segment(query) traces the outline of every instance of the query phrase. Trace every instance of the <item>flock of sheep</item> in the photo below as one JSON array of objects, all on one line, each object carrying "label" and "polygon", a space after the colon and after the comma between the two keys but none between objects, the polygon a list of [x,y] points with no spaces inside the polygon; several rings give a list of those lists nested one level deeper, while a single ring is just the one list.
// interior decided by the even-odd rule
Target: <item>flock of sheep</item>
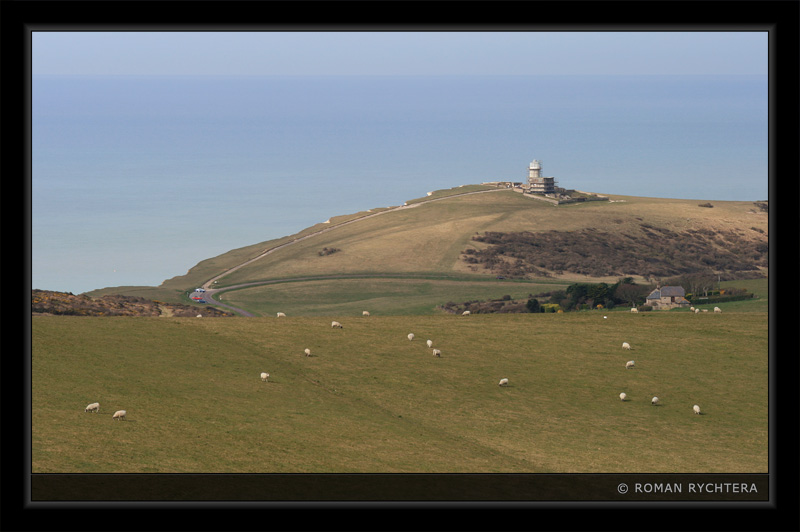
[{"label": "flock of sheep", "polygon": [[[434,343],[430,339],[426,341],[427,347],[432,349],[433,356],[441,357],[441,350],[432,347]],[[508,386],[509,382],[508,378],[502,378],[499,382],[499,386]],[[635,368],[635,361],[631,360],[626,363],[626,369],[631,369]],[[342,324],[337,321],[332,321],[331,328],[343,328]],[[651,405],[657,406],[659,402],[659,398],[655,395],[651,401]],[[632,349],[628,342],[622,342],[622,348],[628,350]],[[700,414],[700,407],[697,405],[693,405],[693,413]],[[621,401],[626,401],[628,395],[624,392],[619,395]],[[262,381],[267,381],[269,373],[261,373]],[[410,341],[414,340],[415,336],[413,333],[409,333],[407,336]],[[695,313],[699,313],[701,309],[695,309],[695,307],[691,307],[691,311]],[[713,311],[716,313],[721,313],[720,307],[714,307]],[[471,311],[464,311],[461,316],[469,316]],[[363,311],[361,316],[370,316],[368,311]],[[634,308],[630,309],[632,313],[638,313],[638,309]],[[280,312],[276,314],[279,317],[285,317],[284,313]],[[306,356],[310,356],[310,349],[305,349]],[[708,312],[704,308],[703,312]],[[607,319],[606,315],[603,319]]]},{"label": "flock of sheep", "polygon": [[[634,359],[626,362],[625,369],[631,369],[635,368],[635,363]],[[651,405],[658,406],[659,400],[658,396],[654,396],[651,400]],[[699,405],[693,405],[693,412],[696,414],[701,414]],[[632,349],[628,342],[622,342],[622,348],[628,350]],[[624,402],[627,398],[626,393],[622,392],[619,396],[620,400]],[[715,308],[715,311],[719,307]]]},{"label": "flock of sheep", "polygon": [[[690,306],[690,311],[696,314],[701,312],[708,312],[708,309],[703,309],[695,308],[693,305],[691,308]],[[718,307],[714,307],[713,312],[716,313],[720,313],[723,311]],[[638,313],[638,309],[636,307],[632,307],[634,308],[631,308],[631,313]]]},{"label": "flock of sheep", "polygon": [[[433,341],[429,339],[425,341],[428,348],[432,349],[432,355],[441,358],[441,350],[433,347]],[[337,321],[331,321],[331,328],[343,328],[343,325]],[[508,378],[502,378],[499,382],[499,386],[508,386]],[[261,375],[261,380],[267,382],[270,373],[262,372]],[[409,341],[413,341],[415,337],[415,333],[409,333],[407,337]],[[306,356],[311,356],[311,351],[307,347],[304,351]],[[370,316],[369,311],[362,311],[362,316],[366,317]],[[285,313],[281,312],[277,312],[277,317],[286,317]],[[461,314],[464,316],[469,316],[471,312],[465,311]]]},{"label": "flock of sheep", "polygon": [[[99,413],[100,406],[101,405],[97,402],[89,404],[85,409],[85,412],[90,412]],[[119,420],[126,420],[126,410],[118,410],[112,415],[112,419]]]},{"label": "flock of sheep", "polygon": [[[696,308],[692,306],[689,311],[697,314],[701,312],[708,312],[708,310]],[[626,369],[630,369],[635,368],[635,362],[631,360],[626,363]],[[651,400],[651,405],[658,407],[659,399],[656,395]],[[700,406],[695,404],[693,407],[694,414],[701,414]],[[622,347],[624,349],[630,350],[632,346],[627,342],[623,342]],[[621,401],[626,401],[627,396],[624,392],[619,395]],[[718,307],[714,307],[713,312],[716,313],[720,313],[723,311]],[[634,307],[631,309],[631,313],[638,313],[638,309]]]},{"label": "flock of sheep", "polygon": [[[126,410],[118,410],[112,415],[112,419],[121,420],[126,420]],[[441,357],[441,350],[433,347],[433,341],[428,339],[425,344],[432,349],[433,356],[437,357]],[[85,408],[85,412],[99,412],[100,404],[96,402],[90,404]],[[331,321],[331,328],[343,328],[342,324],[337,321]],[[626,369],[631,369],[635,368],[635,361],[631,360],[625,364]],[[263,371],[260,375],[262,381],[267,382],[269,377],[269,373]],[[508,386],[509,382],[508,378],[502,378],[499,382],[499,386]],[[631,345],[627,342],[622,342],[622,349],[631,350]],[[659,402],[659,397],[653,397],[650,405],[657,406]],[[696,414],[701,414],[699,405],[693,405],[693,412]],[[623,392],[619,396],[620,400],[624,402],[627,398],[627,394]],[[304,351],[306,357],[312,356],[310,349],[306,348]],[[701,310],[691,306],[690,311],[698,314]],[[407,336],[410,341],[414,340],[415,336],[412,332]],[[714,307],[713,311],[716,313],[722,313],[720,307]],[[276,317],[286,317],[286,313],[278,312]],[[463,311],[462,316],[470,316],[470,311]],[[367,311],[363,311],[362,316],[367,317],[371,314]],[[630,309],[632,313],[638,313],[638,309],[634,307]],[[704,308],[702,312],[708,312]],[[608,319],[605,315],[603,319]]]}]

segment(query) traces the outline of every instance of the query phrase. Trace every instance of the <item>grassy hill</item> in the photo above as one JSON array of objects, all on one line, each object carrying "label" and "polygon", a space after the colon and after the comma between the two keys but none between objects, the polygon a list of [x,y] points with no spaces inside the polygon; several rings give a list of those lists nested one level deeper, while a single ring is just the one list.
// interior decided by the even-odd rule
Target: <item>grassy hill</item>
[{"label": "grassy hill", "polygon": [[[752,277],[766,271],[767,216],[760,203],[609,196],[610,202],[589,202],[555,206],[511,190],[499,190],[484,186],[469,186],[440,191],[406,202],[407,207],[369,211],[336,217],[289,236],[244,247],[201,262],[184,274],[165,281],[158,288],[128,287],[90,292],[93,296],[116,293],[185,303],[186,292],[275,247],[294,242],[219,278],[215,288],[273,280],[315,278],[314,285],[265,285],[229,292],[223,297],[257,313],[271,313],[282,300],[299,303],[279,310],[311,315],[343,305],[371,305],[373,311],[382,302],[393,312],[429,312],[449,299],[438,297],[450,292],[458,300],[535,293],[544,283],[563,287],[574,281],[613,282],[626,275],[644,283],[681,272],[703,269],[725,272],[725,279]],[[351,282],[343,300],[341,276],[395,278],[396,282]],[[515,279],[516,284],[496,282],[496,292],[487,286],[499,276]],[[419,297],[427,291],[436,298]],[[488,193],[462,195],[479,191]]]},{"label": "grassy hill", "polygon": [[[767,472],[768,465],[768,321],[766,312],[682,313],[671,312],[638,314],[588,312],[559,314],[397,316],[339,317],[345,328],[333,330],[327,317],[224,319],[197,318],[34,316],[32,327],[32,472],[269,472],[273,473],[332,472]],[[111,414],[120,408],[128,411],[127,421],[112,421]],[[443,357],[433,357],[424,342],[430,337]],[[84,413],[85,405],[98,401],[100,413]],[[661,407],[649,405],[654,394],[661,398]],[[636,370],[624,369],[628,359],[636,360]],[[692,404],[701,405],[703,415],[692,414]],[[269,383],[260,381],[261,371],[270,372]],[[497,385],[503,377],[511,380],[507,389]],[[631,343],[633,351],[621,350],[623,340]],[[623,402],[618,397],[624,390],[630,400]]]}]

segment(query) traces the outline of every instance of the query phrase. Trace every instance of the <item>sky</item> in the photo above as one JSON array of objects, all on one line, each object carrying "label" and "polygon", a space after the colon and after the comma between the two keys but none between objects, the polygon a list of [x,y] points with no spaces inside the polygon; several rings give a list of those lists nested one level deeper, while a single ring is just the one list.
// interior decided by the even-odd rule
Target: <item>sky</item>
[{"label": "sky", "polygon": [[[664,75],[687,76],[755,76],[766,80],[768,72],[768,35],[767,31],[651,32],[532,32],[528,31],[480,32],[384,32],[266,31],[256,32],[158,31],[33,31],[32,36],[32,76],[304,76],[493,76],[534,75],[553,76],[592,75],[597,76]],[[110,254],[100,246],[96,226],[75,237],[87,241],[83,250],[73,242],[59,244],[58,234],[34,233],[34,287],[78,293],[108,286],[139,285],[155,286],[203,260],[239,247],[295,233],[328,217],[384,205],[365,198],[365,205],[341,205],[342,212],[331,212],[324,204],[307,206],[313,213],[292,220],[292,227],[282,227],[279,234],[268,234],[256,226],[254,234],[239,234],[242,241],[232,245],[227,227],[196,228],[198,240],[203,238],[205,247],[180,251],[181,257],[161,261],[161,270],[145,271],[153,253],[179,255],[178,251],[137,233],[105,235],[116,242],[123,242],[127,258],[118,260],[131,265],[127,274],[109,265],[104,273],[88,270],[86,256]],[[531,147],[505,158],[504,163],[519,167],[521,181],[525,167],[532,157],[540,158],[561,177],[568,160],[553,160],[553,153],[530,152]],[[399,192],[406,195],[388,200],[389,204],[420,196],[431,188]],[[79,181],[82,170],[73,166],[64,175]],[[638,157],[663,158],[661,146]],[[620,160],[619,167],[629,169],[634,160]],[[49,211],[51,226],[57,226],[57,218]],[[74,202],[70,216],[81,215]],[[188,196],[187,192],[175,189],[175,197]],[[98,204],[112,204],[113,196],[106,202],[98,196]],[[441,172],[433,167],[420,170],[429,173]],[[763,107],[754,106],[753,114],[763,113]],[[372,180],[373,176],[365,172],[361,179]],[[90,187],[89,181],[71,185]],[[220,232],[214,241],[210,231]],[[183,241],[193,240],[188,231]],[[151,161],[140,158],[138,165]],[[458,141],[452,134],[449,143]],[[133,244],[142,239],[140,248]]]},{"label": "sky", "polygon": [[767,75],[767,32],[459,32],[158,32],[33,32],[32,65],[33,75],[305,75],[464,75],[468,74],[491,75],[535,74],[546,75],[704,74],[717,75]]}]

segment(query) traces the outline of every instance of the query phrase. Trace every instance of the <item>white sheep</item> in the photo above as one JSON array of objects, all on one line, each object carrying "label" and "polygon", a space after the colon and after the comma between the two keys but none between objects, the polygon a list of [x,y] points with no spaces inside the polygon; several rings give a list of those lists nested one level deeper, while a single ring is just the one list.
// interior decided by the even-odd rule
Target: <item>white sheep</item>
[{"label": "white sheep", "polygon": [[469,310],[464,310],[466,311],[462,312],[462,316],[467,316],[471,314]]},{"label": "white sheep", "polygon": [[695,311],[695,307],[693,306],[691,306],[690,309],[691,312],[694,312]]},{"label": "white sheep", "polygon": [[85,412],[99,412],[99,410],[100,404],[96,402],[90,404],[85,408]]},{"label": "white sheep", "polygon": [[638,309],[634,307],[635,308],[631,308],[631,313],[638,313]]},{"label": "white sheep", "polygon": [[304,351],[306,357],[311,356],[311,350],[308,348],[307,347]]},{"label": "white sheep", "polygon": [[651,401],[651,405],[656,406],[659,402],[659,398],[657,397],[653,397]]},{"label": "white sheep", "polygon": [[277,315],[277,317],[286,317],[286,314],[282,312],[278,312]]},{"label": "white sheep", "polygon": [[635,367],[635,362],[632,360],[631,360],[626,363],[626,369],[630,369]]},{"label": "white sheep", "polygon": [[202,316],[202,314],[200,314],[196,315],[197,318],[201,318]]},{"label": "white sheep", "polygon": [[333,328],[343,328],[342,324],[337,321],[332,321],[331,326]]},{"label": "white sheep", "polygon": [[362,316],[370,316],[370,315],[369,311],[363,311],[362,314]]},{"label": "white sheep", "polygon": [[718,307],[714,307],[714,309],[713,309],[715,313],[720,313],[723,311]]},{"label": "white sheep", "polygon": [[438,349],[433,349],[432,354],[437,357],[441,357],[441,351]]},{"label": "white sheep", "polygon": [[702,312],[707,313],[708,311],[708,309],[702,309]]},{"label": "white sheep", "polygon": [[412,333],[409,333],[411,334],[407,334],[409,335],[407,336],[410,341],[414,339],[415,337],[416,336]]},{"label": "white sheep", "polygon": [[120,410],[118,411],[117,411],[113,414],[112,419],[125,420],[126,418],[126,410]]},{"label": "white sheep", "polygon": [[694,311],[695,314],[697,314],[701,312],[701,309],[697,308],[695,308]]},{"label": "white sheep", "polygon": [[429,348],[431,348],[433,344],[432,340],[427,340],[426,343]]},{"label": "white sheep", "polygon": [[620,393],[619,397],[621,401],[625,401],[627,396],[626,397],[626,393],[622,392],[624,393]]},{"label": "white sheep", "polygon": [[261,376],[261,380],[266,382],[267,381],[269,377],[269,373],[263,372],[262,372],[260,376]]},{"label": "white sheep", "polygon": [[631,350],[631,347],[629,343],[627,342],[623,342],[622,344],[622,348],[624,349]]},{"label": "white sheep", "polygon": [[499,386],[507,386],[509,381],[508,380],[507,378],[504,378],[499,381]]},{"label": "white sheep", "polygon": [[694,405],[693,408],[694,413],[699,415],[700,413],[700,407],[698,405]]}]

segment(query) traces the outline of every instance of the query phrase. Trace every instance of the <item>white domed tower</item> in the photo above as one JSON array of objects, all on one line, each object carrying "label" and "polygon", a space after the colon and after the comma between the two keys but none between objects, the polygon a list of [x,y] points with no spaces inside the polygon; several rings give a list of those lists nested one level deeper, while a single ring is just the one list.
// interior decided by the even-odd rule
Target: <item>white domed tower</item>
[{"label": "white domed tower", "polygon": [[539,179],[541,176],[541,165],[540,161],[534,159],[529,166],[529,172],[528,176],[529,182],[533,179]]},{"label": "white domed tower", "polygon": [[553,177],[543,177],[541,173],[542,167],[539,160],[534,159],[530,164],[528,168],[528,192],[533,193],[546,194],[555,192],[555,181]]}]

